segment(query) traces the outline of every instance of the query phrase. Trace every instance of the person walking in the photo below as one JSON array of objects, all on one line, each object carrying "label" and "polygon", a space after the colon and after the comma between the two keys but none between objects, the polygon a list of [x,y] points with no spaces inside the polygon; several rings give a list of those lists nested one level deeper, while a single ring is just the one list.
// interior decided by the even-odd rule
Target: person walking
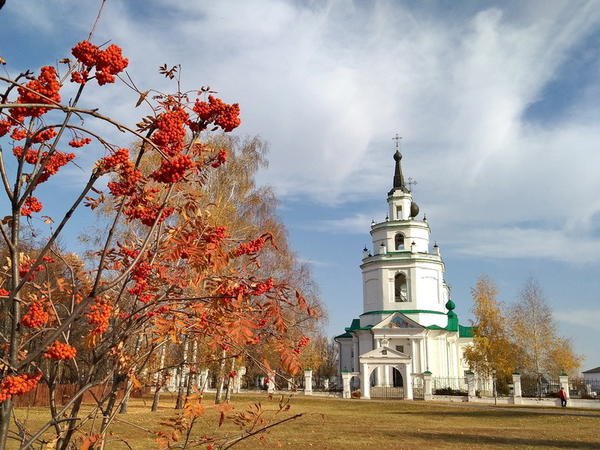
[{"label": "person walking", "polygon": [[566,407],[567,405],[567,394],[563,387],[561,387],[559,393],[559,397],[561,401],[561,407]]}]

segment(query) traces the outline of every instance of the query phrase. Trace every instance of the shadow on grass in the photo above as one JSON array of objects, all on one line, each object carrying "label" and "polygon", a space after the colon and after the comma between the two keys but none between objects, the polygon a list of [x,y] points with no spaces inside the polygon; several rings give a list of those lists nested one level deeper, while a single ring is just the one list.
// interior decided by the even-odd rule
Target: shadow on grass
[{"label": "shadow on grass", "polygon": [[439,441],[440,443],[462,445],[460,446],[471,445],[477,446],[488,445],[506,445],[512,447],[549,447],[587,449],[598,449],[600,446],[600,441],[596,442],[580,442],[565,440],[558,440],[527,438],[504,436],[497,436],[466,434],[447,433],[413,432],[408,431],[396,436],[400,441],[402,437],[424,439],[434,446],[434,441]]}]

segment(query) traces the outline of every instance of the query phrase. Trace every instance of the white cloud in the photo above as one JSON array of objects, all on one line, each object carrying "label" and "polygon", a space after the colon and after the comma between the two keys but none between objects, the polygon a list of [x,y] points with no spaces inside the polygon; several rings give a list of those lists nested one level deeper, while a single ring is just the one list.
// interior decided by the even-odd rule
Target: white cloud
[{"label": "white cloud", "polygon": [[[339,233],[346,234],[366,234],[369,229],[371,221],[374,216],[370,216],[360,213],[351,216],[334,219],[326,219],[317,221],[310,225],[305,226],[316,231],[339,234]],[[380,222],[383,219],[379,219]]]},{"label": "white cloud", "polygon": [[[386,214],[385,193],[389,189],[393,167],[391,136],[398,130],[404,137],[404,173],[418,179],[415,197],[442,242],[458,246],[467,254],[506,257],[539,256],[583,261],[598,260],[598,243],[592,235],[600,208],[600,179],[594,169],[599,166],[600,107],[586,96],[573,98],[569,110],[550,124],[526,120],[527,108],[544,97],[544,90],[568,63],[569,52],[600,26],[600,9],[592,2],[582,2],[574,9],[570,2],[532,2],[468,11],[466,5],[454,16],[424,7],[410,8],[395,2],[377,2],[368,6],[334,1],[304,4],[273,0],[252,2],[148,2],[146,9],[123,1],[108,2],[96,33],[96,41],[110,40],[121,45],[131,61],[130,72],[140,88],[168,89],[170,84],[155,73],[158,64],[182,62],[184,83],[191,89],[207,83],[219,91],[226,101],[240,101],[243,119],[240,133],[259,134],[271,144],[270,167],[260,175],[283,195],[327,203],[374,199],[374,206],[343,219],[317,222],[314,229],[366,234],[375,207],[379,221]],[[144,110],[130,110],[136,95],[112,85],[107,89],[94,89],[89,100],[132,124]],[[53,26],[62,30],[67,22],[92,23],[95,11],[69,7]],[[30,3],[41,8],[32,20],[44,17],[43,1]],[[600,82],[593,80],[586,92],[600,92]],[[558,255],[548,242],[569,250]],[[125,146],[131,139],[120,134],[116,139]],[[537,224],[523,228],[521,221]]]},{"label": "white cloud", "polygon": [[598,324],[600,321],[600,309],[568,309],[570,310],[556,311],[554,313],[556,320],[578,326],[582,326],[597,329]]}]

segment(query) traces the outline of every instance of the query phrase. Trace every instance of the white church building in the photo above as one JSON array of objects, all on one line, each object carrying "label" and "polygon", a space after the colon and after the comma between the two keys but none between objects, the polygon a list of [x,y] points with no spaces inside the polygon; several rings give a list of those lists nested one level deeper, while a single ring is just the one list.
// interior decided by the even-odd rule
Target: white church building
[{"label": "white church building", "polygon": [[382,392],[397,392],[401,398],[413,399],[413,392],[418,392],[424,375],[452,379],[462,378],[469,369],[462,357],[464,348],[472,343],[472,328],[460,325],[444,276],[445,268],[437,243],[430,248],[430,228],[426,218],[418,219],[419,210],[405,181],[401,166],[402,156],[398,150],[394,153],[395,169],[392,188],[387,194],[388,214],[383,222],[371,224],[372,250],[364,249],[361,267],[363,286],[363,313],[335,339],[339,346],[339,369],[344,379],[352,379],[353,386],[360,389],[363,398],[375,397]]}]

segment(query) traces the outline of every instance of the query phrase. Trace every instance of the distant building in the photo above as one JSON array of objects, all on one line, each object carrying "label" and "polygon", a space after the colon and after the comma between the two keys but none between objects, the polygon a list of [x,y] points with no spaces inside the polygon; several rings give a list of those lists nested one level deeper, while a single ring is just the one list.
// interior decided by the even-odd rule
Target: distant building
[{"label": "distant building", "polygon": [[[388,214],[384,222],[371,224],[372,249],[364,249],[361,267],[363,282],[363,313],[350,324],[345,333],[335,337],[340,349],[339,372],[352,372],[359,377],[363,397],[380,392],[380,388],[397,388],[405,398],[413,398],[413,380],[417,381],[425,373],[431,373],[433,377],[462,378],[469,368],[463,360],[463,351],[472,341],[472,328],[460,325],[444,276],[445,267],[437,243],[430,250],[430,228],[425,217],[418,219],[419,210],[404,179],[401,166],[401,155],[398,149],[394,155],[395,167],[393,186],[387,196]],[[358,379],[353,379],[354,385],[358,388]]]},{"label": "distant building", "polygon": [[598,367],[582,372],[585,382],[591,382],[594,384],[598,384],[600,387],[600,367]]}]

